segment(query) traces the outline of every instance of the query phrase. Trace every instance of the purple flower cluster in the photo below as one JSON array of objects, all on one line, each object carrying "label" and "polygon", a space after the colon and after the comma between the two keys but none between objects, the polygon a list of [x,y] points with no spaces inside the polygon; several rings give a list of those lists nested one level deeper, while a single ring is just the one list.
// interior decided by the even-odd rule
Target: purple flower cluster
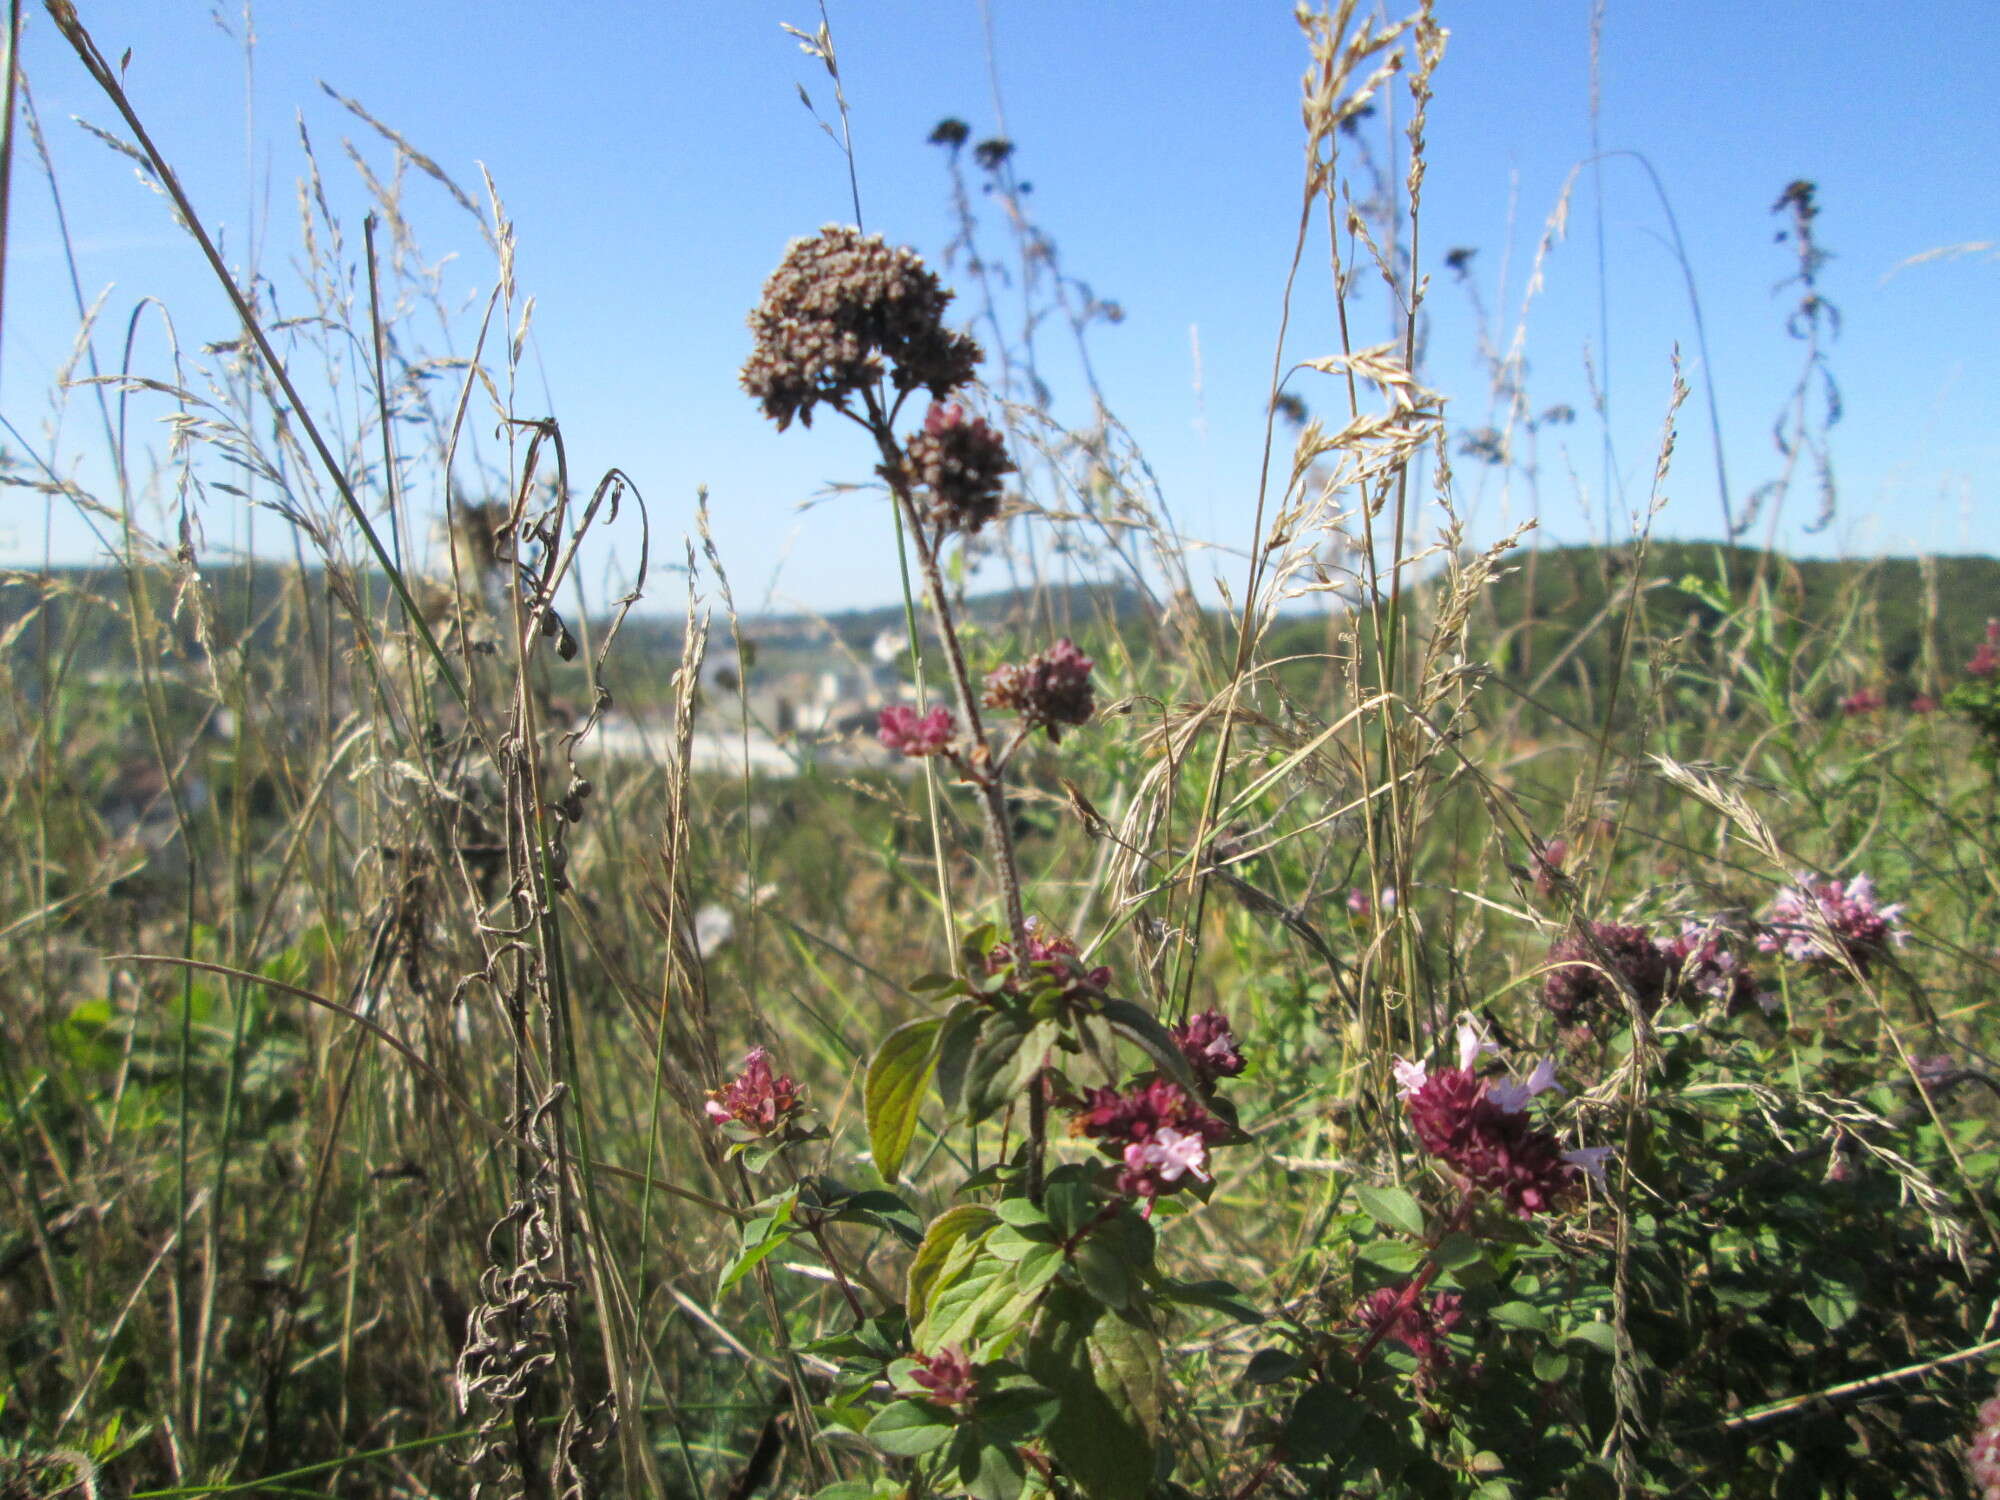
[{"label": "purple flower cluster", "polygon": [[915,1355],[919,1368],[910,1373],[910,1381],[930,1392],[930,1399],[943,1406],[957,1408],[969,1405],[976,1394],[975,1369],[969,1357],[960,1349],[948,1346],[931,1356]]},{"label": "purple flower cluster", "polygon": [[1355,1309],[1355,1319],[1374,1340],[1390,1339],[1408,1349],[1421,1363],[1420,1379],[1432,1379],[1450,1365],[1450,1354],[1442,1339],[1458,1325],[1463,1315],[1461,1295],[1437,1291],[1426,1302],[1406,1285],[1381,1287],[1364,1298]]},{"label": "purple flower cluster", "polygon": [[1981,1404],[1978,1410],[1978,1424],[1967,1449],[1967,1463],[1979,1500],[2000,1500],[2000,1393]]},{"label": "purple flower cluster", "polygon": [[1070,938],[1050,931],[1039,918],[1031,916],[1026,919],[1026,937],[1023,955],[1017,959],[1012,943],[995,943],[986,956],[988,973],[997,973],[1011,963],[1037,973],[1066,980],[1080,979],[1097,990],[1107,989],[1113,974],[1108,966],[1083,967],[1077,946]]},{"label": "purple flower cluster", "polygon": [[1149,1199],[1179,1190],[1192,1181],[1208,1181],[1207,1150],[1230,1136],[1230,1127],[1169,1080],[1157,1078],[1122,1091],[1106,1088],[1087,1090],[1082,1111],[1071,1121],[1074,1132],[1099,1140],[1100,1147],[1123,1163],[1116,1183],[1120,1193]]},{"label": "purple flower cluster", "polygon": [[1725,946],[1726,930],[1713,923],[1707,925],[1685,920],[1680,935],[1662,945],[1672,963],[1680,986],[1694,993],[1723,1003],[1729,1016],[1741,1015],[1754,1005],[1767,1014],[1776,1009],[1776,994],[1762,989],[1754,973],[1737,954]]},{"label": "purple flower cluster", "polygon": [[1348,909],[1354,916],[1365,920],[1375,915],[1378,910],[1384,913],[1393,912],[1398,906],[1398,896],[1395,886],[1382,888],[1378,898],[1362,888],[1351,888],[1345,901]]},{"label": "purple flower cluster", "polygon": [[798,1113],[803,1106],[803,1096],[789,1075],[774,1075],[769,1052],[760,1045],[747,1054],[737,1077],[722,1088],[708,1093],[705,1114],[718,1124],[737,1124],[758,1135],[767,1135]]},{"label": "purple flower cluster", "polygon": [[[1769,1014],[1774,1002],[1764,992],[1754,972],[1729,945],[1730,931],[1720,923],[1684,921],[1679,935],[1661,941],[1641,926],[1609,923],[1591,924],[1596,947],[1579,935],[1558,940],[1549,953],[1554,966],[1544,982],[1544,1001],[1559,1024],[1569,1029],[1621,1017],[1625,1010],[1618,980],[1630,988],[1649,1017],[1671,997],[1693,1002],[1697,996],[1723,1003],[1729,1015],[1739,1015],[1755,1004]],[[1599,959],[1597,946],[1610,961],[1607,966]]]},{"label": "purple flower cluster", "polygon": [[1836,881],[1816,881],[1802,877],[1799,886],[1782,889],[1774,900],[1766,930],[1756,938],[1760,951],[1780,952],[1796,963],[1834,963],[1843,955],[1863,974],[1872,963],[1888,955],[1891,944],[1900,946],[1909,937],[1899,920],[1904,908],[1903,903],[1880,904],[1871,879],[1863,873],[1842,884]]},{"label": "purple flower cluster", "polygon": [[1455,1171],[1470,1187],[1499,1196],[1520,1217],[1559,1209],[1575,1196],[1585,1175],[1600,1178],[1609,1147],[1565,1151],[1555,1136],[1529,1119],[1526,1106],[1538,1095],[1555,1087],[1553,1062],[1543,1060],[1525,1081],[1483,1079],[1470,1070],[1482,1053],[1497,1050],[1469,1027],[1459,1028],[1459,1066],[1431,1072],[1424,1064],[1396,1060],[1395,1071],[1410,1122],[1423,1149]]},{"label": "purple flower cluster", "polygon": [[1544,979],[1544,1002],[1559,1024],[1565,1027],[1583,1026],[1601,1018],[1623,1016],[1624,1007],[1619,980],[1632,991],[1647,1016],[1657,1011],[1665,999],[1675,966],[1669,955],[1645,928],[1627,924],[1593,923],[1590,928],[1595,944],[1576,934],[1559,940],[1551,947],[1549,959],[1555,966]]},{"label": "purple flower cluster", "polygon": [[956,733],[955,723],[948,709],[940,705],[921,715],[909,705],[893,705],[882,709],[878,719],[878,740],[891,751],[909,757],[923,757],[944,753],[951,745]]},{"label": "purple flower cluster", "polygon": [[1091,674],[1094,663],[1067,636],[1022,664],[1005,664],[991,671],[986,678],[983,701],[986,706],[1018,713],[1029,726],[1044,728],[1053,742],[1059,740],[1061,727],[1085,724],[1095,711]]},{"label": "purple flower cluster", "polygon": [[1211,1008],[1190,1018],[1188,1022],[1171,1028],[1173,1038],[1180,1049],[1197,1081],[1205,1089],[1211,1089],[1218,1079],[1238,1076],[1244,1069],[1245,1063],[1228,1021],[1220,1010]]},{"label": "purple flower cluster", "polygon": [[2000,668],[2000,618],[1990,618],[1985,627],[1984,639],[1964,668],[1968,676],[1981,679],[1993,677]]}]

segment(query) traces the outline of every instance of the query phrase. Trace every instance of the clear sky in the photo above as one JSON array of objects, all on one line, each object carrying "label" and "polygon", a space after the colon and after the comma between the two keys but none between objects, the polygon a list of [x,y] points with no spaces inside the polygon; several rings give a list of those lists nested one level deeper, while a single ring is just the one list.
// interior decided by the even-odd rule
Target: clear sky
[{"label": "clear sky", "polygon": [[[880,500],[860,493],[801,508],[830,480],[866,480],[867,454],[829,425],[777,435],[736,387],[748,309],[789,238],[852,217],[844,162],[797,98],[800,84],[830,118],[831,88],[778,24],[818,25],[808,0],[622,0],[562,6],[516,0],[271,0],[255,11],[254,91],[247,94],[239,9],[81,0],[79,12],[111,59],[131,49],[126,86],[206,216],[242,256],[254,231],[264,272],[296,307],[298,118],[303,116],[357,247],[361,197],[337,143],[348,137],[379,167],[387,151],[317,85],[355,96],[476,192],[483,162],[519,229],[519,284],[538,299],[523,414],[555,413],[584,482],[614,463],[633,476],[653,510],[656,550],[675,555],[702,485],[742,602],[827,607],[882,602],[896,594],[893,548]],[[1798,373],[1801,348],[1783,332],[1792,260],[1770,206],[1794,177],[1818,183],[1824,290],[1845,321],[1828,355],[1846,407],[1831,443],[1842,495],[1833,527],[1808,538],[1812,496],[1795,495],[1780,542],[1824,552],[2000,551],[2000,263],[1994,249],[1897,270],[1910,256],[2000,238],[2000,111],[1991,106],[2000,48],[1990,0],[1887,9],[1839,0],[1606,0],[1603,22],[1601,145],[1647,157],[1673,207],[1706,316],[1731,486],[1740,496],[1779,470],[1769,431]],[[1097,375],[1190,531],[1239,544],[1248,529],[1281,287],[1298,211],[1301,44],[1288,4],[1255,0],[991,0],[991,59],[979,0],[828,0],[852,115],[866,225],[935,257],[953,232],[943,157],[924,137],[946,115],[1013,138],[1036,213],[1072,272],[1126,309],[1125,322],[1093,334]],[[1488,420],[1469,297],[1440,263],[1457,246],[1503,338],[1513,332],[1528,260],[1569,174],[1590,156],[1590,0],[1477,0],[1439,7],[1452,36],[1433,104],[1424,239],[1433,280],[1428,374],[1460,429]],[[1645,494],[1677,342],[1693,382],[1662,530],[1687,537],[1717,534],[1716,480],[1687,296],[1653,184],[1630,155],[1602,166],[1602,281],[1597,184],[1586,167],[1526,329],[1532,405],[1576,407],[1577,424],[1542,435],[1544,535],[1579,540],[1602,528],[1602,438],[1586,366],[1609,385],[1609,431],[1628,502]],[[234,332],[192,248],[128,165],[71,122],[114,115],[38,12],[23,50],[91,298],[107,290],[101,348],[113,354],[140,299],[160,297],[189,348]],[[93,429],[74,417],[50,440],[47,389],[76,329],[46,182],[26,155],[14,181],[0,410],[44,458],[91,478]],[[473,225],[435,188],[414,185],[409,210],[454,299],[482,296],[493,272]],[[1480,536],[1528,513],[1525,489],[1464,458],[1459,483]],[[38,562],[46,539],[39,500],[0,500],[0,566]],[[1287,349],[1296,358],[1337,349],[1323,293],[1308,297]],[[215,555],[244,534],[228,495],[210,492],[202,528]],[[47,541],[58,560],[85,561],[96,547],[82,522],[58,511]],[[1363,341],[1384,336],[1385,304],[1373,291],[1355,308]],[[631,531],[590,559],[600,577],[630,561]],[[1087,414],[1076,382],[1057,380],[1057,415]],[[269,517],[256,523],[259,551],[278,544]]]}]

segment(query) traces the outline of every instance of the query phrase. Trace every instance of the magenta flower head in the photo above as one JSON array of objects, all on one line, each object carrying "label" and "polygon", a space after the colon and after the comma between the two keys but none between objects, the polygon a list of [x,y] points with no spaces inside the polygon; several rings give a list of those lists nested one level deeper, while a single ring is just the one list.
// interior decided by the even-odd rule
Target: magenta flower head
[{"label": "magenta flower head", "polygon": [[1909,938],[1899,919],[1905,908],[1902,903],[1883,905],[1877,901],[1872,880],[1863,873],[1843,885],[1836,881],[1817,882],[1802,876],[1799,886],[1782,888],[1773,902],[1766,930],[1756,938],[1760,951],[1781,952],[1796,963],[1833,963],[1843,954],[1863,974],[1871,963],[1886,956],[1892,943],[1900,947]]},{"label": "magenta flower head", "polygon": [[1081,979],[1099,991],[1109,987],[1113,971],[1107,966],[1084,967],[1074,940],[1053,931],[1039,918],[1031,915],[1026,920],[1025,953],[1017,960],[1011,943],[997,942],[988,952],[985,960],[988,973],[997,973],[1009,964],[1016,964],[1035,973],[1059,979]]},{"label": "magenta flower head", "polygon": [[789,1075],[774,1075],[769,1052],[760,1045],[746,1055],[739,1075],[723,1088],[709,1092],[704,1109],[710,1119],[720,1125],[737,1125],[755,1135],[768,1135],[795,1116],[803,1108],[803,1096]]},{"label": "magenta flower head", "polygon": [[1407,1283],[1400,1286],[1384,1286],[1365,1296],[1355,1309],[1355,1320],[1372,1338],[1393,1340],[1418,1357],[1421,1367],[1419,1379],[1433,1379],[1450,1365],[1450,1356],[1442,1338],[1458,1325],[1462,1317],[1462,1297],[1457,1293],[1435,1292],[1427,1301],[1411,1291]]},{"label": "magenta flower head", "polygon": [[915,709],[907,705],[893,705],[882,709],[878,721],[878,740],[891,751],[912,758],[941,754],[948,749],[956,735],[956,724],[947,708],[939,706],[920,716]]},{"label": "magenta flower head", "polygon": [[928,1398],[943,1406],[955,1408],[970,1405],[976,1393],[975,1367],[963,1350],[948,1345],[932,1356],[915,1356],[918,1368],[910,1373],[909,1380],[931,1393]]},{"label": "magenta flower head", "polygon": [[1552,1062],[1539,1063],[1524,1083],[1508,1078],[1488,1081],[1470,1071],[1482,1052],[1497,1050],[1469,1027],[1459,1028],[1459,1066],[1431,1071],[1422,1064],[1396,1060],[1395,1071],[1411,1126],[1422,1148],[1459,1175],[1468,1187],[1498,1196],[1520,1217],[1560,1209],[1577,1194],[1585,1176],[1600,1180],[1608,1147],[1565,1151],[1553,1134],[1531,1121],[1527,1107],[1536,1096],[1556,1089]]},{"label": "magenta flower head", "polygon": [[993,670],[986,678],[983,701],[988,707],[1016,712],[1030,726],[1044,728],[1052,741],[1059,741],[1062,727],[1085,724],[1096,711],[1091,678],[1094,663],[1066,637],[1022,664],[1005,664]]},{"label": "magenta flower head", "polygon": [[1172,1034],[1196,1079],[1206,1090],[1221,1078],[1238,1076],[1244,1069],[1245,1063],[1227,1019],[1219,1010],[1213,1008],[1194,1016],[1186,1023],[1172,1028]]},{"label": "magenta flower head", "polygon": [[[1609,923],[1590,924],[1596,946],[1579,936],[1564,937],[1552,946],[1549,956],[1554,966],[1544,981],[1544,1001],[1560,1025],[1571,1027],[1624,1015],[1624,1005],[1618,984],[1609,976],[1613,972],[1631,988],[1648,1017],[1662,1005],[1674,967],[1668,954],[1643,927]],[[1608,966],[1599,958],[1599,947],[1609,960]]]},{"label": "magenta flower head", "polygon": [[1987,622],[1983,641],[1964,668],[1968,676],[1976,678],[1990,678],[2000,669],[2000,618],[1990,618]]},{"label": "magenta flower head", "polygon": [[1123,1164],[1116,1185],[1122,1194],[1149,1199],[1179,1190],[1190,1182],[1211,1180],[1207,1164],[1208,1148],[1230,1137],[1230,1126],[1206,1110],[1172,1081],[1157,1078],[1122,1092],[1105,1087],[1087,1091],[1083,1110],[1072,1119],[1072,1131],[1099,1140],[1100,1147]]},{"label": "magenta flower head", "polygon": [[1880,692],[1872,688],[1864,687],[1845,697],[1840,701],[1840,710],[1844,716],[1853,717],[1874,713],[1883,707],[1885,700]]}]

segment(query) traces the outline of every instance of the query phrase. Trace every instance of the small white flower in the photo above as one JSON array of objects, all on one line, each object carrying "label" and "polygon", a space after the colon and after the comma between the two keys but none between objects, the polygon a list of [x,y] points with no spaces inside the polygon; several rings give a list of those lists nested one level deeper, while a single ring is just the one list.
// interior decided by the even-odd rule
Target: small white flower
[{"label": "small white flower", "polygon": [[1162,1127],[1147,1142],[1136,1142],[1127,1147],[1124,1157],[1127,1167],[1136,1171],[1155,1167],[1162,1182],[1175,1182],[1184,1174],[1190,1174],[1200,1181],[1210,1180],[1205,1170],[1205,1143],[1199,1135],[1182,1132],[1171,1127]]},{"label": "small white flower", "polygon": [[1488,1053],[1496,1055],[1501,1051],[1497,1044],[1482,1037],[1474,1026],[1462,1023],[1457,1029],[1458,1065],[1461,1070],[1470,1070],[1479,1057]]},{"label": "small white flower", "polygon": [[1408,1098],[1421,1090],[1427,1080],[1427,1070],[1423,1061],[1411,1062],[1398,1057],[1394,1059],[1392,1070],[1399,1086],[1397,1095],[1401,1098]]}]

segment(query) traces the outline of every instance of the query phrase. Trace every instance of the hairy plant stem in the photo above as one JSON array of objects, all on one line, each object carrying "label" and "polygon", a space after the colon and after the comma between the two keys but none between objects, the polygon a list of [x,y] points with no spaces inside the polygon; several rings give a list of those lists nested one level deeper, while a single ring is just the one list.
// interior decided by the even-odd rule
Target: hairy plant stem
[{"label": "hairy plant stem", "polygon": [[[872,435],[883,460],[880,471],[889,487],[917,555],[931,609],[937,624],[969,746],[962,760],[982,811],[988,849],[1004,902],[1011,945],[1017,960],[1026,959],[1028,932],[1019,871],[1006,811],[1004,769],[1013,745],[996,758],[987,736],[949,602],[938,554],[940,536],[934,536],[918,510],[904,467],[904,455],[893,433],[893,408],[885,410],[874,392],[867,392],[867,420],[859,419]],[[1029,1085],[1029,1159],[1027,1183],[1031,1199],[1040,1200],[1046,1147],[1046,1104],[1043,1074],[1038,1068]]]}]

